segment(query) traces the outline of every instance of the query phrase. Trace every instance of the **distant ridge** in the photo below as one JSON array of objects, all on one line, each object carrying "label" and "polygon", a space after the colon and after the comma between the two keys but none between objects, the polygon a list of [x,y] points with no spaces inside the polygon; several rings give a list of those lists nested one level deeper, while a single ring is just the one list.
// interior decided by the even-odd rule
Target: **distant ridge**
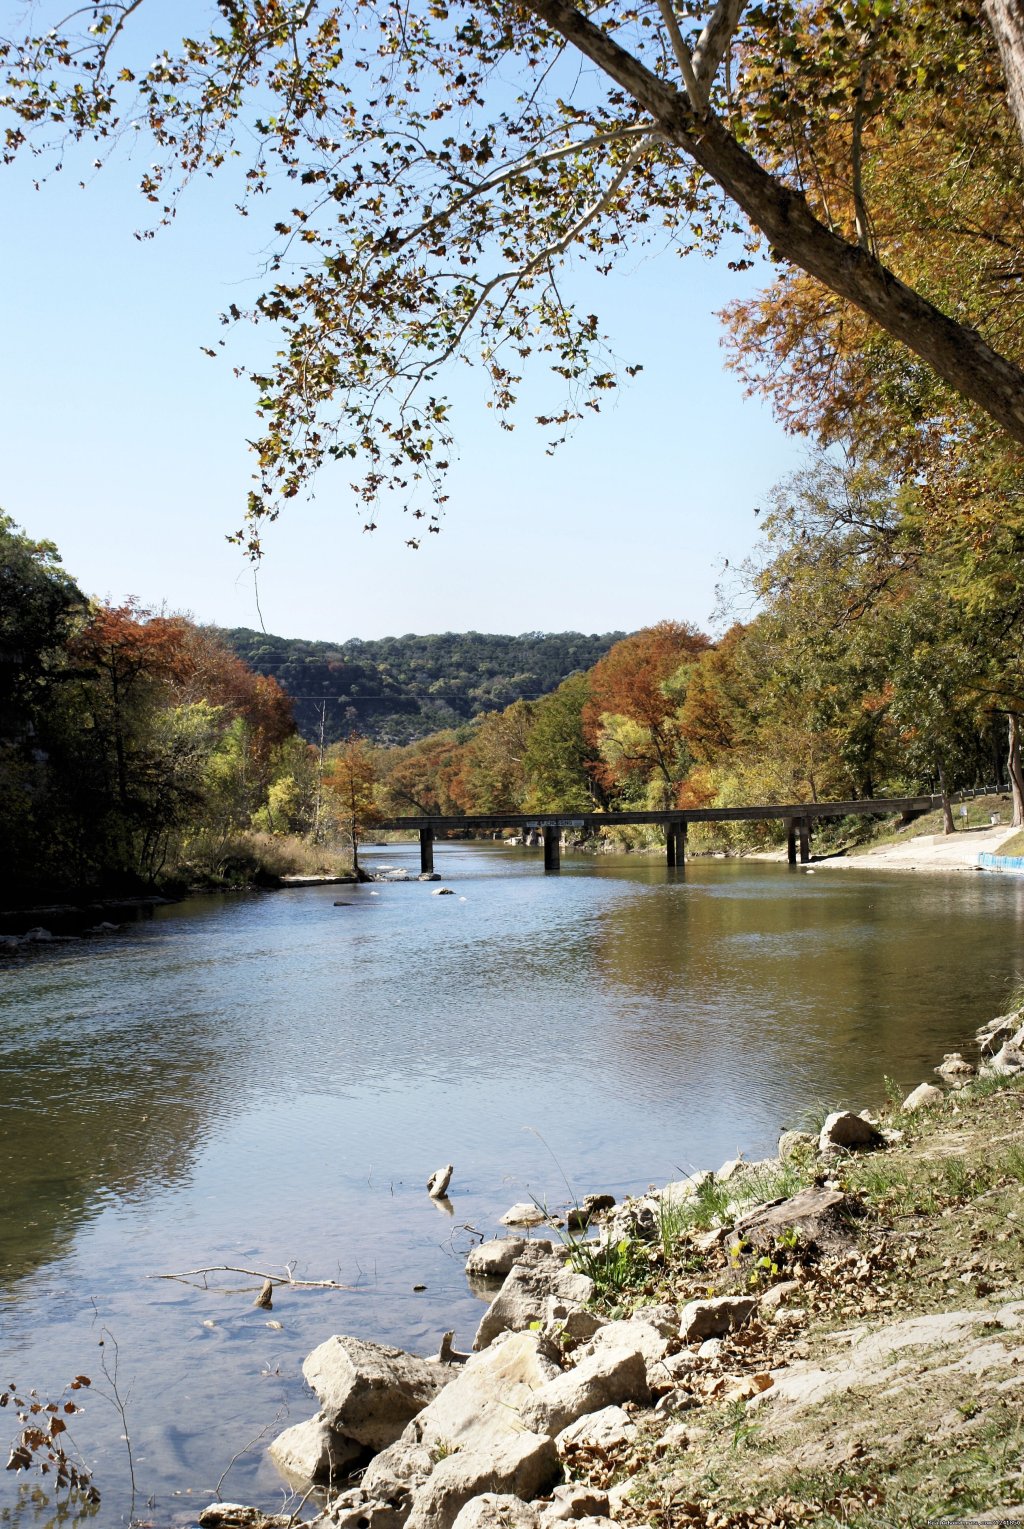
[{"label": "distant ridge", "polygon": [[318,738],[323,707],[327,742],[358,732],[383,744],[404,744],[442,729],[460,727],[480,712],[503,709],[517,699],[535,699],[555,689],[570,673],[591,668],[624,633],[526,633],[516,636],[472,632],[406,636],[369,640],[351,639],[341,643],[305,641],[239,628],[220,632],[230,647],[256,671],[275,677],[292,698],[299,730],[310,741]]}]

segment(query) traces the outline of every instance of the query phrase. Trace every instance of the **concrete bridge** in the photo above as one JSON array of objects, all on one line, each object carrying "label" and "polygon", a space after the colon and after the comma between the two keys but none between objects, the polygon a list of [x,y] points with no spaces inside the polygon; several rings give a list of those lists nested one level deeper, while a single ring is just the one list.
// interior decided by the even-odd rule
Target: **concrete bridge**
[{"label": "concrete bridge", "polygon": [[[565,829],[589,832],[616,825],[664,825],[668,867],[684,866],[688,824],[775,820],[786,824],[789,864],[809,862],[812,825],[819,820],[856,815],[875,816],[898,814],[910,817],[942,807],[942,797],[936,794],[910,797],[719,808],[567,814],[492,814],[392,817],[373,825],[382,831],[416,831],[419,835],[422,873],[433,871],[433,846],[436,835],[457,831],[517,829],[542,833],[545,871],[557,871],[560,866],[560,843]],[[960,802],[976,796],[993,793],[1005,788],[988,786],[957,793],[951,800]]]}]

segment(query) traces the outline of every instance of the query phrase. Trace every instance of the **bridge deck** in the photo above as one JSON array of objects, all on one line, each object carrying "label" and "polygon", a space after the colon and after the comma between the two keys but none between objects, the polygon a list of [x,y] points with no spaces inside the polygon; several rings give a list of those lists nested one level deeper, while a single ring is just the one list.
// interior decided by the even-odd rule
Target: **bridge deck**
[{"label": "bridge deck", "polygon": [[[431,829],[434,833],[478,828],[496,830],[507,828],[580,828],[593,830],[616,825],[679,825],[698,823],[774,820],[795,821],[858,815],[882,815],[933,810],[942,806],[941,795],[920,796],[833,802],[806,802],[738,807],[615,812],[475,814],[436,816],[425,815],[393,817],[373,823],[374,830],[391,831]],[[960,800],[997,791],[999,787],[984,787],[955,794],[953,800]]]}]

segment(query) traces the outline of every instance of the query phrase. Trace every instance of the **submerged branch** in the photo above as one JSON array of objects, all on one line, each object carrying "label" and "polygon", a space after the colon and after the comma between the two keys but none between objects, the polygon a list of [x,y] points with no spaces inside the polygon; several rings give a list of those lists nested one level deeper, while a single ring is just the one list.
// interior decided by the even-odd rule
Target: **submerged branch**
[{"label": "submerged branch", "polygon": [[297,1288],[318,1288],[351,1291],[356,1287],[331,1280],[305,1280],[295,1279],[287,1270],[284,1276],[237,1266],[215,1265],[177,1272],[162,1272],[146,1276],[150,1279],[185,1280],[215,1272],[232,1272],[271,1282],[275,1287],[279,1285]]}]

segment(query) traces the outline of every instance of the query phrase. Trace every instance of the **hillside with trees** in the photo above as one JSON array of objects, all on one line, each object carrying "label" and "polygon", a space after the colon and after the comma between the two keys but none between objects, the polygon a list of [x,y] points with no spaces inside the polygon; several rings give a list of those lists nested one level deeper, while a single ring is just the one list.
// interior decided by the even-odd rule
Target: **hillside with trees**
[{"label": "hillside with trees", "polygon": [[471,632],[393,637],[376,640],[351,640],[336,644],[278,637],[246,628],[222,631],[224,642],[254,671],[273,677],[291,699],[298,728],[306,740],[319,742],[322,716],[326,742],[335,742],[357,732],[383,745],[403,745],[442,729],[462,726],[480,713],[497,711],[523,700],[534,700],[554,690],[570,673],[590,669],[624,634],[528,633],[517,636]]}]

